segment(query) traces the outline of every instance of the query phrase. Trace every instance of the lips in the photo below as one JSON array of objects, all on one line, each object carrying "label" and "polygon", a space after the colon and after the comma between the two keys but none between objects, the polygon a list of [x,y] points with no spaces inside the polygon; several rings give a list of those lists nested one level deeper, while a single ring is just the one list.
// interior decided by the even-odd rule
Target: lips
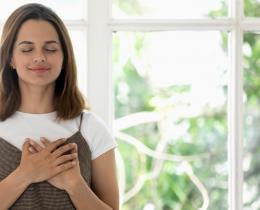
[{"label": "lips", "polygon": [[48,71],[50,69],[47,67],[33,67],[28,69],[30,69],[30,70],[38,72]]}]

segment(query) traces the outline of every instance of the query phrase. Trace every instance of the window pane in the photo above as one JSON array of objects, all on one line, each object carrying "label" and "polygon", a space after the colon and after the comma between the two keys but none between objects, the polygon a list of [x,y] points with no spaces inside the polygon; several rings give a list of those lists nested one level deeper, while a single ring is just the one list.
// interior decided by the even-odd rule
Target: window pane
[{"label": "window pane", "polygon": [[[37,3],[41,3],[51,8],[63,19],[74,19],[72,20],[79,19],[85,19],[86,15],[87,8],[86,7],[86,0],[38,0]],[[0,21],[5,21],[8,17],[15,9],[24,4],[30,3],[34,3],[37,1],[29,0],[14,0],[10,1],[4,0],[0,0]]]},{"label": "window pane", "polygon": [[[155,0],[135,0],[131,1],[119,0],[113,0],[113,17],[118,18],[133,18],[137,17],[139,18],[143,17],[144,18],[195,18],[210,17],[227,16],[227,0],[196,0],[198,1],[190,0],[159,0],[161,1]],[[220,10],[218,9],[223,8],[222,12],[213,12]]]},{"label": "window pane", "polygon": [[227,38],[227,33],[213,32],[187,32],[177,31],[175,32],[154,32],[148,33],[118,32],[113,35],[113,75],[115,114],[115,136],[119,144],[119,150],[122,160],[119,167],[121,188],[124,193],[123,199],[124,203],[123,210],[164,209],[179,209],[192,210],[200,208],[214,210],[227,210],[228,165],[227,161],[227,53],[223,43]]},{"label": "window pane", "polygon": [[246,16],[253,17],[260,17],[260,1],[258,0],[244,0],[244,12]]},{"label": "window pane", "polygon": [[244,158],[243,164],[244,170],[244,210],[256,210],[260,209],[260,187],[259,189],[260,182],[259,178],[260,170],[259,166],[260,164],[260,157],[259,153],[260,149],[260,134],[258,131],[260,123],[260,58],[260,34],[256,33],[251,33],[249,32],[244,34],[244,44],[243,48],[244,58],[244,87],[245,95],[244,102],[245,100],[244,115],[244,137],[245,141]]},{"label": "window pane", "polygon": [[71,38],[72,42],[75,56],[78,73],[77,76],[78,84],[81,91],[86,95],[87,79],[87,34],[86,30],[71,30],[69,31]]}]

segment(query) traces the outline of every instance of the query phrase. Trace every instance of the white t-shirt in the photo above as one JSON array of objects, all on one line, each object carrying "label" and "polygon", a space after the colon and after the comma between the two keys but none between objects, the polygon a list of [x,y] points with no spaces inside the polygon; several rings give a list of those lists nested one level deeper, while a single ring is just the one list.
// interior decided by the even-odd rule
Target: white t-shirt
[{"label": "white t-shirt", "polygon": [[[34,140],[43,146],[40,141],[40,137],[45,137],[51,141],[53,141],[62,138],[67,138],[71,136],[79,130],[80,116],[73,119],[57,122],[55,119],[58,113],[54,112],[43,114],[33,114],[21,112],[17,111],[10,117],[4,121],[0,121],[0,137],[7,141],[14,146],[21,150],[26,138],[30,138]],[[115,148],[117,145],[115,141],[104,122],[102,119],[92,112],[84,112],[81,127],[81,133],[87,142],[91,151],[91,156],[92,160],[96,159],[99,156],[111,149]]]}]

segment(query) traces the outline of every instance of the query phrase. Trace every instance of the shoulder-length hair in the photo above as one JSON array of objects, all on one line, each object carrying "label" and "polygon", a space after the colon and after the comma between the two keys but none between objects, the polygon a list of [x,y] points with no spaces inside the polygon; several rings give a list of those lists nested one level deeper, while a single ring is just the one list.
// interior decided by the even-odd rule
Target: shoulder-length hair
[{"label": "shoulder-length hair", "polygon": [[89,109],[86,100],[80,92],[77,86],[77,72],[73,49],[68,32],[62,20],[58,16],[57,14],[50,9],[40,4],[32,3],[34,4],[27,4],[16,9],[7,20],[4,26],[0,46],[0,120],[4,121],[5,120],[18,110],[21,104],[21,96],[18,83],[18,76],[16,71],[12,70],[11,63],[13,52],[14,44],[16,40],[19,29],[24,22],[31,19],[47,21],[55,28],[58,34],[61,44],[64,56],[64,58],[61,72],[55,83],[55,87],[54,108],[57,113],[57,118],[62,120],[71,119],[77,116],[85,109]]}]

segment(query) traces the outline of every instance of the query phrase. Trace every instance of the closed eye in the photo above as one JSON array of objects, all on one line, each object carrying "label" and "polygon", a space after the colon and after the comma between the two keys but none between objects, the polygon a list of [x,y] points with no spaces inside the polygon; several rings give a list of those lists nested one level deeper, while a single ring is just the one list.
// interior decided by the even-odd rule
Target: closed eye
[{"label": "closed eye", "polygon": [[26,49],[22,50],[22,52],[31,52],[33,50],[31,49]]},{"label": "closed eye", "polygon": [[51,52],[56,52],[58,50],[54,49],[46,49],[46,51]]},{"label": "closed eye", "polygon": [[[22,51],[24,53],[30,52],[34,49],[24,49],[20,51]],[[44,49],[48,52],[55,52],[58,50],[54,49]]]}]

